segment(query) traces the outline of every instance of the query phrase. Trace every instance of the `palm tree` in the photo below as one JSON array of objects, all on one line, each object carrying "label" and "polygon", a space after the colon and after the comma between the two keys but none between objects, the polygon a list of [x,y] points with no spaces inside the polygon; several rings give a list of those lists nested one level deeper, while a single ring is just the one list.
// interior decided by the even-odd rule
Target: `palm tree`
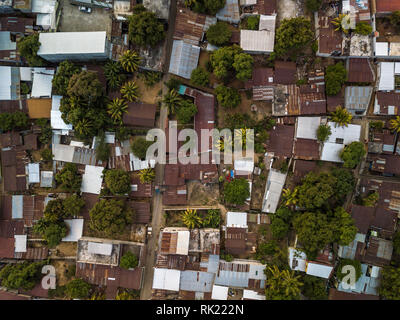
[{"label": "palm tree", "polygon": [[123,82],[125,78],[125,75],[121,73],[123,72],[120,62],[110,61],[108,62],[107,62],[103,69],[104,69],[104,74],[106,79],[109,86],[113,89],[120,87]]},{"label": "palm tree", "polygon": [[127,112],[128,108],[127,104],[126,103],[123,99],[115,98],[114,100],[107,105],[107,111],[110,116],[115,123],[122,123],[123,114]]},{"label": "palm tree", "polygon": [[390,129],[391,129],[396,132],[399,133],[400,131],[400,116],[396,116],[396,119],[394,119],[390,120]]},{"label": "palm tree", "polygon": [[300,276],[295,276],[294,271],[290,270],[282,270],[281,272],[275,264],[273,267],[267,267],[268,274],[266,282],[267,287],[266,292],[267,299],[285,300],[289,300],[298,299],[301,291],[300,287],[303,285],[300,281]]},{"label": "palm tree", "polygon": [[131,50],[128,50],[124,52],[124,54],[120,57],[119,61],[121,64],[123,69],[128,72],[132,72],[132,73],[138,70],[140,63],[141,59],[140,57],[135,51]]},{"label": "palm tree", "polygon": [[132,102],[138,99],[139,95],[139,90],[138,85],[133,81],[129,81],[131,82],[127,82],[122,86],[121,91],[122,96],[127,100],[127,101]]},{"label": "palm tree", "polygon": [[90,119],[84,118],[83,118],[76,123],[75,127],[75,131],[81,136],[88,136],[90,133],[93,126],[93,124]]},{"label": "palm tree", "polygon": [[155,173],[153,169],[152,168],[148,168],[140,171],[139,174],[140,182],[144,184],[145,183],[151,183],[155,178]]},{"label": "palm tree", "polygon": [[346,128],[350,122],[351,123],[352,118],[352,114],[346,110],[346,109],[341,106],[338,106],[335,111],[331,113],[331,119],[334,123],[335,121],[335,127],[339,126],[341,127],[345,126]]},{"label": "palm tree", "polygon": [[249,138],[251,139],[247,141],[247,137],[246,132],[247,128],[242,128],[238,130],[240,131],[235,130],[235,143],[238,142],[239,144],[239,145],[243,146],[243,149],[246,149],[247,143],[248,142],[254,141],[251,136]]},{"label": "palm tree", "polygon": [[335,32],[336,31],[341,31],[347,34],[348,33],[350,28],[346,26],[350,26],[350,21],[351,23],[350,17],[349,15],[343,14],[339,14],[339,16],[334,19],[333,19],[331,23],[336,26]]},{"label": "palm tree", "polygon": [[164,97],[163,101],[167,106],[170,114],[175,114],[178,108],[181,104],[182,99],[181,98],[178,92],[174,89],[171,89]]},{"label": "palm tree", "polygon": [[193,229],[202,225],[202,221],[201,217],[197,214],[197,210],[187,209],[182,215],[181,213],[182,220],[185,225],[190,229]]},{"label": "palm tree", "polygon": [[231,136],[225,136],[227,137],[222,137],[215,143],[215,147],[220,151],[223,152],[227,147],[228,149],[232,147],[232,140]]},{"label": "palm tree", "polygon": [[297,203],[297,195],[298,189],[299,188],[295,187],[292,192],[290,189],[283,189],[283,193],[282,198],[284,202],[285,206],[289,206],[294,205]]}]

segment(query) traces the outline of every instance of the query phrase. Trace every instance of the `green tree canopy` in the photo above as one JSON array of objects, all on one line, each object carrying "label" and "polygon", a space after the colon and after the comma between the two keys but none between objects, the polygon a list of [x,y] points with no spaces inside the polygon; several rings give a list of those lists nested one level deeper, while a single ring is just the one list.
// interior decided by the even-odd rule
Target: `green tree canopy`
[{"label": "green tree canopy", "polygon": [[71,280],[70,282],[66,284],[65,292],[69,298],[74,299],[84,299],[90,297],[91,285],[85,281],[79,278],[77,279]]},{"label": "green tree canopy", "polygon": [[67,89],[68,96],[75,96],[84,98],[88,98],[90,100],[95,100],[103,95],[103,89],[101,84],[98,78],[96,73],[94,72],[84,70],[77,74],[73,74],[70,79]]},{"label": "green tree canopy", "polygon": [[232,109],[237,107],[241,102],[241,98],[240,94],[236,88],[219,85],[215,90],[219,104],[223,107],[227,109]]},{"label": "green tree canopy", "polygon": [[331,226],[334,231],[334,241],[340,245],[345,246],[350,244],[354,239],[357,233],[357,229],[354,223],[354,220],[349,213],[345,211],[345,209],[341,207],[337,207],[334,212],[334,215],[330,222]]},{"label": "green tree canopy", "polygon": [[381,273],[380,285],[378,290],[380,297],[381,295],[384,299],[393,300],[400,300],[400,268],[396,268],[391,266],[386,266],[388,267],[384,267]]},{"label": "green tree canopy", "polygon": [[21,263],[13,264],[8,264],[0,270],[0,279],[1,285],[6,287],[10,289],[15,289],[32,290],[35,286],[40,280],[42,276],[41,272],[42,266],[45,264],[42,262],[32,262],[34,263],[26,262]]},{"label": "green tree canopy", "polygon": [[48,247],[53,248],[59,244],[62,240],[68,233],[68,228],[64,221],[60,221],[58,222],[49,224],[47,228],[45,230],[43,234],[43,236],[48,246]]},{"label": "green tree canopy", "polygon": [[81,175],[78,172],[78,170],[76,164],[70,163],[66,163],[62,169],[55,176],[56,183],[59,184],[62,190],[72,192],[79,192],[81,187],[82,179]]},{"label": "green tree canopy", "polygon": [[209,82],[209,72],[205,70],[205,69],[201,67],[198,67],[192,71],[191,76],[191,82],[195,85],[200,86],[204,86],[204,87],[208,86]]},{"label": "green tree canopy", "polygon": [[259,24],[260,16],[258,15],[254,15],[247,17],[246,21],[247,25],[247,29],[252,30],[259,30]]},{"label": "green tree canopy", "polygon": [[214,75],[219,79],[226,79],[233,74],[234,68],[233,70],[233,65],[235,61],[235,56],[243,52],[243,50],[237,45],[233,45],[228,47],[222,47],[215,51],[211,54],[210,59],[211,66],[213,70]]},{"label": "green tree canopy", "polygon": [[365,147],[363,143],[361,142],[355,141],[348,145],[344,148],[340,155],[340,157],[344,162],[344,167],[352,169],[356,167],[360,162],[363,157],[366,153]]},{"label": "green tree canopy", "polygon": [[319,10],[321,6],[322,2],[322,0],[306,0],[306,7],[309,12],[314,12]]},{"label": "green tree canopy", "polygon": [[15,111],[17,112],[10,113],[6,112],[2,113],[0,113],[0,129],[4,132],[10,131],[13,130],[19,130],[27,128],[29,121],[28,116],[24,113],[20,111]]},{"label": "green tree canopy", "polygon": [[224,185],[224,198],[226,203],[237,205],[243,205],[250,195],[249,182],[245,179],[242,178],[238,179],[234,179],[233,181],[229,182]]},{"label": "green tree canopy", "polygon": [[128,251],[121,257],[120,262],[120,267],[125,269],[136,268],[138,265],[138,257],[134,254]]},{"label": "green tree canopy", "polygon": [[104,69],[104,75],[107,81],[108,86],[112,89],[115,89],[120,87],[125,80],[126,78],[125,74],[123,74],[123,70],[120,62],[116,61],[108,61],[105,65],[103,69]]},{"label": "green tree canopy", "polygon": [[394,252],[398,255],[400,255],[400,231],[397,231],[393,239],[393,246]]},{"label": "green tree canopy", "polygon": [[326,142],[331,134],[331,129],[329,125],[326,125],[322,124],[318,127],[317,132],[317,137],[320,142]]},{"label": "green tree canopy", "polygon": [[330,96],[334,96],[338,94],[341,90],[343,86],[347,79],[347,71],[343,63],[342,62],[338,62],[337,64],[331,65],[326,68],[325,76],[326,90],[326,94]]},{"label": "green tree canopy", "polygon": [[304,296],[311,300],[327,300],[328,298],[327,290],[327,286],[324,280],[324,279],[318,277],[312,276],[306,274],[305,276],[304,274],[303,281],[304,285],[302,289],[302,292]]},{"label": "green tree canopy", "polygon": [[300,296],[301,288],[303,285],[300,279],[300,276],[295,275],[294,271],[290,270],[279,270],[277,266],[267,267],[266,273],[267,273],[266,287],[265,292],[267,300],[299,300]]},{"label": "green tree canopy", "polygon": [[210,26],[206,33],[207,39],[210,43],[217,46],[221,46],[226,44],[229,43],[232,33],[228,23],[220,21],[215,24]]},{"label": "green tree canopy", "polygon": [[276,56],[281,57],[291,56],[300,54],[308,46],[309,46],[314,37],[313,29],[311,25],[311,21],[303,16],[295,18],[289,19],[284,19],[281,23],[279,28],[277,29],[275,39],[275,51]]},{"label": "green tree canopy", "polygon": [[190,123],[194,116],[198,111],[198,110],[195,104],[190,101],[186,100],[182,100],[178,109],[176,113],[177,119],[180,123],[185,124]]},{"label": "green tree canopy", "polygon": [[75,195],[70,196],[63,200],[64,215],[67,217],[74,217],[78,216],[81,210],[85,205],[85,201],[80,197],[78,195],[74,194]]},{"label": "green tree canopy", "polygon": [[200,13],[204,13],[212,15],[214,15],[221,9],[225,6],[226,0],[185,0],[185,4],[190,7],[196,12]]},{"label": "green tree canopy", "polygon": [[78,74],[81,72],[81,68],[78,66],[69,61],[64,61],[59,64],[59,65],[52,81],[53,90],[55,94],[64,96],[67,95],[67,90],[69,83],[70,80],[73,75]]},{"label": "green tree canopy", "polygon": [[339,281],[342,281],[344,277],[348,274],[348,272],[344,272],[343,267],[348,266],[353,266],[355,269],[356,274],[356,278],[355,281],[357,282],[361,276],[362,274],[361,264],[360,261],[356,260],[346,259],[340,259],[340,261],[337,268],[337,273],[336,275]]},{"label": "green tree canopy", "polygon": [[30,66],[35,67],[42,66],[46,63],[45,62],[41,57],[37,55],[37,53],[40,48],[41,44],[39,41],[39,33],[34,33],[34,34],[20,38],[17,42],[17,48],[20,55],[22,57],[26,60],[29,65]]},{"label": "green tree canopy", "polygon": [[147,10],[142,4],[136,5],[133,9],[133,14],[129,18],[129,38],[132,43],[139,46],[144,46],[149,45],[154,48],[158,43],[164,39],[165,35],[164,28],[163,24],[159,22],[156,16],[153,12]]},{"label": "green tree canopy", "polygon": [[235,69],[236,73],[236,78],[242,81],[246,81],[252,78],[253,64],[254,62],[253,57],[249,54],[245,53],[241,53],[236,55],[235,55],[234,59],[233,68]]},{"label": "green tree canopy", "polygon": [[118,200],[112,199],[110,200],[101,200],[95,204],[95,206],[89,211],[90,217],[90,228],[95,231],[101,232],[106,236],[114,236],[123,232],[127,226],[132,223],[134,214],[132,210],[128,207],[123,200]]},{"label": "green tree canopy", "polygon": [[271,220],[271,230],[273,238],[277,239],[281,239],[285,237],[287,234],[289,230],[289,225],[286,221],[281,218],[273,216]]},{"label": "green tree canopy", "polygon": [[331,175],[332,175],[336,178],[336,182],[334,186],[335,192],[335,198],[340,202],[349,194],[354,190],[355,182],[354,173],[350,170],[342,168],[333,167],[331,170]]},{"label": "green tree canopy", "polygon": [[111,170],[107,170],[105,174],[105,182],[108,188],[111,192],[112,194],[117,195],[123,195],[130,192],[130,178],[129,173],[123,170],[117,169],[113,169]]},{"label": "green tree canopy", "polygon": [[356,24],[355,34],[356,33],[362,35],[370,35],[372,32],[372,27],[368,22],[364,21],[361,21]]},{"label": "green tree canopy", "polygon": [[47,221],[52,222],[56,222],[63,219],[67,217],[65,213],[64,208],[63,200],[58,198],[57,199],[51,200],[48,202],[44,210],[43,215],[43,216]]},{"label": "green tree canopy", "polygon": [[148,141],[145,139],[141,137],[140,137],[136,139],[135,139],[131,146],[132,151],[137,157],[141,159],[145,159],[147,150],[154,142],[150,141]]},{"label": "green tree canopy", "polygon": [[103,131],[99,133],[98,139],[99,139],[95,149],[96,151],[96,158],[101,161],[106,161],[109,159],[110,155],[110,147],[108,143],[106,142],[105,138],[105,134]]}]

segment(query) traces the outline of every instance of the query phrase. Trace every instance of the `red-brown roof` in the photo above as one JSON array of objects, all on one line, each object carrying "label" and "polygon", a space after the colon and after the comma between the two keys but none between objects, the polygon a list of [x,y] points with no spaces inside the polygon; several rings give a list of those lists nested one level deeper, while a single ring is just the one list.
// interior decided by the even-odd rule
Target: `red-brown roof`
[{"label": "red-brown roof", "polygon": [[394,114],[396,115],[400,115],[400,95],[399,93],[391,92],[383,92],[379,91],[376,93],[377,103],[380,107],[380,109],[379,113],[382,114],[388,114],[388,107],[390,106],[394,106]]},{"label": "red-brown roof", "polygon": [[342,52],[342,36],[341,32],[335,31],[335,27],[332,23],[333,18],[325,16],[319,16],[319,27],[320,25],[319,34],[319,53],[326,54],[331,54],[335,51]]},{"label": "red-brown roof", "polygon": [[[10,238],[0,237],[0,258],[4,258],[9,259],[14,258],[15,239],[14,238]],[[0,299],[1,301],[1,297]]]},{"label": "red-brown roof", "polygon": [[11,17],[0,17],[0,31],[8,31],[18,33],[23,33],[28,32],[28,30],[34,31],[33,30],[34,22],[33,18]]},{"label": "red-brown roof", "polygon": [[307,139],[300,139],[298,138],[295,143],[294,152],[295,157],[298,158],[306,160],[318,160],[320,156],[319,153],[319,144],[317,140]]},{"label": "red-brown roof", "polygon": [[156,110],[157,106],[152,104],[134,103],[128,103],[128,111],[124,114],[123,119],[123,123],[126,125],[131,126],[150,127],[154,127],[155,118]]},{"label": "red-brown roof", "polygon": [[246,250],[247,230],[244,228],[227,228],[226,232],[225,247],[226,252],[230,254],[240,255],[246,252]]},{"label": "red-brown roof", "polygon": [[372,68],[369,59],[357,58],[350,58],[348,61],[348,80],[346,81],[353,83],[370,83],[374,81],[374,76]]},{"label": "red-brown roof", "polygon": [[0,137],[0,147],[3,148],[9,147],[12,146],[18,146],[22,144],[22,140],[19,132],[12,131],[10,132],[1,134]]},{"label": "red-brown roof", "polygon": [[20,111],[25,113],[29,112],[28,111],[26,103],[26,100],[0,100],[0,113],[7,112],[11,113],[13,112]]},{"label": "red-brown roof", "polygon": [[[274,72],[272,68],[253,68],[252,78],[245,83],[245,87],[246,89],[250,89],[257,86],[266,86],[270,85],[274,83]],[[269,82],[270,78],[272,78],[272,82]]]},{"label": "red-brown roof", "polygon": [[8,292],[0,290],[0,300],[30,300],[30,297],[25,296],[13,293],[12,292]]},{"label": "red-brown roof", "polygon": [[177,40],[184,40],[188,41],[192,44],[197,45],[202,38],[204,26],[206,21],[206,15],[197,13],[187,8],[183,7],[178,7],[175,22],[175,30],[173,38]]},{"label": "red-brown roof", "polygon": [[37,135],[32,133],[24,136],[24,147],[28,150],[37,150],[38,146],[37,141]]},{"label": "red-brown roof", "polygon": [[134,211],[135,217],[134,222],[140,224],[147,224],[149,223],[151,218],[150,203],[148,202],[140,202],[134,201],[136,202],[130,201],[129,205]]},{"label": "red-brown roof", "polygon": [[[186,185],[181,185],[183,186],[168,186],[166,187],[166,191],[163,192],[163,205],[186,205],[187,201],[187,194]],[[178,194],[179,191],[185,192],[182,194]]]},{"label": "red-brown roof", "polygon": [[294,138],[295,127],[293,126],[282,125],[278,124],[270,131],[270,135],[269,140],[267,143],[267,152],[274,152],[275,156],[291,157],[293,148]]},{"label": "red-brown roof", "polygon": [[376,0],[376,12],[379,13],[388,13],[400,10],[400,2],[395,0]]},{"label": "red-brown roof", "polygon": [[301,181],[309,172],[314,171],[318,164],[314,161],[299,160],[295,160],[294,165],[294,180],[296,183],[300,183]]},{"label": "red-brown roof", "polygon": [[135,176],[131,178],[131,185],[135,185],[137,186],[137,190],[130,193],[130,196],[134,198],[151,198],[153,193],[152,183],[141,183],[140,178]]},{"label": "red-brown roof", "polygon": [[285,61],[275,61],[275,77],[274,79],[275,83],[280,84],[295,84],[296,82],[296,70],[297,72],[296,64],[295,62]]},{"label": "red-brown roof", "polygon": [[254,7],[258,14],[267,15],[271,15],[275,13],[276,13],[277,6],[276,2],[278,1],[276,0],[257,0],[257,4]]},{"label": "red-brown roof", "polygon": [[367,234],[368,231],[374,216],[375,208],[373,207],[366,207],[358,205],[354,205],[352,208],[352,214],[351,212],[352,217],[354,220],[355,225],[360,233],[365,234]]},{"label": "red-brown roof", "polygon": [[379,296],[371,295],[367,294],[351,293],[339,291],[337,289],[331,288],[329,291],[329,300],[379,300]]}]

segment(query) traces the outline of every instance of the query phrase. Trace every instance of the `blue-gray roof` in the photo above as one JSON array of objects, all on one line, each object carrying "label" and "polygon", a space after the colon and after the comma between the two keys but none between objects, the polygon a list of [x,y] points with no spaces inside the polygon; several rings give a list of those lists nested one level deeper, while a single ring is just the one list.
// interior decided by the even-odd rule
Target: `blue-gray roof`
[{"label": "blue-gray roof", "polygon": [[376,295],[378,294],[377,289],[379,285],[379,276],[380,268],[378,267],[371,267],[375,270],[371,271],[371,269],[368,276],[367,275],[368,265],[362,263],[361,268],[362,272],[362,276],[360,278],[355,284],[355,288],[351,289],[344,289],[342,283],[340,283],[338,289],[339,291],[348,292],[364,293],[367,294]]},{"label": "blue-gray roof", "polygon": [[0,50],[3,51],[3,50],[8,51],[16,50],[16,42],[12,42],[10,37],[11,33],[8,31],[1,31],[0,34]]},{"label": "blue-gray roof", "polygon": [[182,271],[180,277],[180,290],[200,292],[211,292],[214,278],[215,275],[212,273],[196,271]]},{"label": "blue-gray roof", "polygon": [[169,71],[171,73],[182,77],[188,79],[190,79],[192,71],[197,67],[200,53],[200,48],[196,46],[187,43],[182,40],[174,40],[173,45],[171,56]]},{"label": "blue-gray roof", "polygon": [[23,195],[13,195],[12,198],[12,219],[22,219],[23,217]]}]

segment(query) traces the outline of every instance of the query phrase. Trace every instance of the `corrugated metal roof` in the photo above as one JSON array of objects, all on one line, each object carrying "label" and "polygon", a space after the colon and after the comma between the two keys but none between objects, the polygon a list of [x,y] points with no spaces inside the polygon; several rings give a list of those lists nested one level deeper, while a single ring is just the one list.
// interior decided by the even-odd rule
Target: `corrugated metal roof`
[{"label": "corrugated metal roof", "polygon": [[112,247],[114,246],[110,243],[102,243],[92,242],[88,242],[88,246],[87,249],[89,253],[94,254],[105,255],[110,256],[112,252]]},{"label": "corrugated metal roof", "polygon": [[12,198],[12,219],[22,219],[23,217],[23,195],[13,195]]},{"label": "corrugated metal roof", "polygon": [[192,71],[197,67],[200,53],[200,47],[195,46],[190,44],[188,44],[181,40],[174,40],[173,45],[169,70],[170,73],[180,76],[187,79],[190,79]]},{"label": "corrugated metal roof", "polygon": [[[51,75],[47,73],[35,72],[33,76],[33,80],[31,96],[33,98],[43,98],[41,97],[49,98],[51,97],[52,87],[52,81],[54,76],[52,73]],[[53,72],[54,74],[54,69]]]},{"label": "corrugated metal roof", "polygon": [[393,62],[382,62],[379,64],[380,70],[380,78],[379,83],[378,90],[386,91],[390,91],[394,90],[395,86],[395,76],[394,78],[395,72],[395,63]]},{"label": "corrugated metal roof", "polygon": [[14,236],[15,240],[15,252],[17,253],[22,252],[20,253],[27,252],[27,235],[16,235]]},{"label": "corrugated metal roof", "polygon": [[232,23],[238,23],[240,22],[240,18],[239,5],[238,0],[226,0],[226,2],[224,8],[223,8],[217,12],[216,16],[218,20],[226,21]]},{"label": "corrugated metal roof", "polygon": [[51,171],[41,171],[40,187],[51,188],[53,183],[53,172]]},{"label": "corrugated metal roof", "polygon": [[82,179],[81,191],[87,193],[100,194],[103,178],[103,173],[104,167],[88,165],[86,165],[85,169],[85,173],[83,174]]},{"label": "corrugated metal roof", "polygon": [[166,269],[154,268],[153,286],[152,287],[153,289],[157,289],[175,291],[179,291],[180,281],[180,277],[181,271],[177,270],[170,269]]},{"label": "corrugated metal roof", "polygon": [[199,292],[212,292],[212,286],[215,274],[206,272],[195,271],[191,271],[182,271],[180,275],[180,290],[192,291]]},{"label": "corrugated metal roof", "polygon": [[39,163],[29,163],[28,166],[28,183],[40,183],[40,167]]},{"label": "corrugated metal roof", "polygon": [[300,138],[317,140],[317,130],[321,122],[321,117],[298,117],[297,119],[297,123],[296,138]]},{"label": "corrugated metal roof", "polygon": [[62,241],[69,242],[76,242],[82,237],[84,219],[68,219],[63,221],[68,225],[68,233],[66,237],[62,238]]}]

